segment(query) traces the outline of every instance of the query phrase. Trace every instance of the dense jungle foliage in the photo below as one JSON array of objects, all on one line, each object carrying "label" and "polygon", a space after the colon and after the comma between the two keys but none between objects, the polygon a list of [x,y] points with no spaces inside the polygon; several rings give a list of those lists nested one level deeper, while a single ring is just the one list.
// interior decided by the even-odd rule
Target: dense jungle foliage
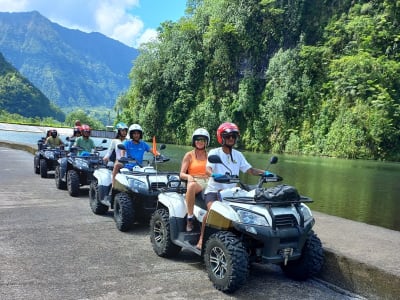
[{"label": "dense jungle foliage", "polygon": [[165,22],[159,29],[160,41],[143,46],[130,75],[131,83],[129,91],[117,100],[116,108],[120,113],[120,119],[130,123],[137,122],[143,126],[147,136],[157,135],[159,140],[170,143],[187,144],[194,129],[198,127],[206,127],[214,138],[220,122],[233,121],[241,128],[240,148],[254,151],[331,156],[336,157],[399,160],[400,141],[399,137],[400,117],[400,0],[363,1],[353,0],[188,0],[186,15],[177,22]]},{"label": "dense jungle foliage", "polygon": [[29,81],[25,78],[12,66],[6,61],[0,52],[0,111],[5,111],[12,114],[17,114],[27,118],[33,117],[44,118],[48,117],[62,121],[65,117],[64,113],[58,108],[54,104],[50,103],[49,99]]}]

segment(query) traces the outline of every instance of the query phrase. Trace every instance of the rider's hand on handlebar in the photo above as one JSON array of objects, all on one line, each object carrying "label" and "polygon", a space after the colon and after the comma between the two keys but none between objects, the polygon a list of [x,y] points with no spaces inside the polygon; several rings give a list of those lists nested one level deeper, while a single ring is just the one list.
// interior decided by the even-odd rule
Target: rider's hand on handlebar
[{"label": "rider's hand on handlebar", "polygon": [[211,176],[216,179],[221,177],[225,175],[224,174],[212,173],[212,175]]},{"label": "rider's hand on handlebar", "polygon": [[276,175],[268,171],[265,171],[263,175],[266,177],[273,177]]}]

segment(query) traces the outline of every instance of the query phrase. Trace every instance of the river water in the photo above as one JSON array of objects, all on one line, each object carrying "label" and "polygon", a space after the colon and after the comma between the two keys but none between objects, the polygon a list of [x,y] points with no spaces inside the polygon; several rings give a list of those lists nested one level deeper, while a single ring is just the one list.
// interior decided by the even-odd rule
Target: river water
[{"label": "river water", "polygon": [[[340,159],[279,155],[278,164],[269,167],[270,171],[281,175],[284,179],[283,183],[295,186],[301,194],[311,197],[315,201],[308,206],[316,211],[394,230],[400,231],[400,163],[384,162],[361,160],[344,160]],[[172,145],[168,145],[163,153],[171,159],[159,168],[172,171],[179,171],[181,160],[185,152],[189,151],[191,147]],[[35,145],[38,139],[42,137],[42,133],[5,131],[0,129],[0,140],[31,144]],[[258,153],[244,152],[245,156],[252,165],[258,168],[264,169],[268,167],[268,162],[271,155]],[[256,183],[257,177],[244,174],[244,180],[249,183]],[[95,139],[97,145],[101,143],[101,139]],[[66,138],[61,135],[62,140]]]}]

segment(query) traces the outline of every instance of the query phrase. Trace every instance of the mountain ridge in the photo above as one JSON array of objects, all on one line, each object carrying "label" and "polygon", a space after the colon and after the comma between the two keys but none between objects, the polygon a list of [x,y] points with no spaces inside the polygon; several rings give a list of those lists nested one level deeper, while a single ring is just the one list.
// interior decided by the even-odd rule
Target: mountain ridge
[{"label": "mountain ridge", "polygon": [[15,113],[25,117],[40,118],[51,117],[58,120],[63,120],[65,116],[56,105],[50,103],[49,99],[27,79],[20,74],[13,66],[6,61],[0,52],[0,109],[12,114]]},{"label": "mountain ridge", "polygon": [[8,61],[47,96],[51,102],[62,108],[70,107],[103,106],[110,108],[114,106],[116,98],[129,87],[129,73],[138,54],[138,50],[127,46],[118,41],[109,38],[98,32],[86,33],[76,29],[69,29],[49,20],[36,11],[31,12],[11,13],[0,12],[0,51]]}]

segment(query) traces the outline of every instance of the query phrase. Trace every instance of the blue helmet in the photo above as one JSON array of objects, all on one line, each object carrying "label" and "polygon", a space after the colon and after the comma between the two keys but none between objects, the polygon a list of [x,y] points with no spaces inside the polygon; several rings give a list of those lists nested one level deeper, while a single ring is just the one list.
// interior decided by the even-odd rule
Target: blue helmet
[{"label": "blue helmet", "polygon": [[120,122],[116,124],[115,128],[116,132],[119,132],[121,130],[128,130],[128,126],[124,123],[122,122]]}]

